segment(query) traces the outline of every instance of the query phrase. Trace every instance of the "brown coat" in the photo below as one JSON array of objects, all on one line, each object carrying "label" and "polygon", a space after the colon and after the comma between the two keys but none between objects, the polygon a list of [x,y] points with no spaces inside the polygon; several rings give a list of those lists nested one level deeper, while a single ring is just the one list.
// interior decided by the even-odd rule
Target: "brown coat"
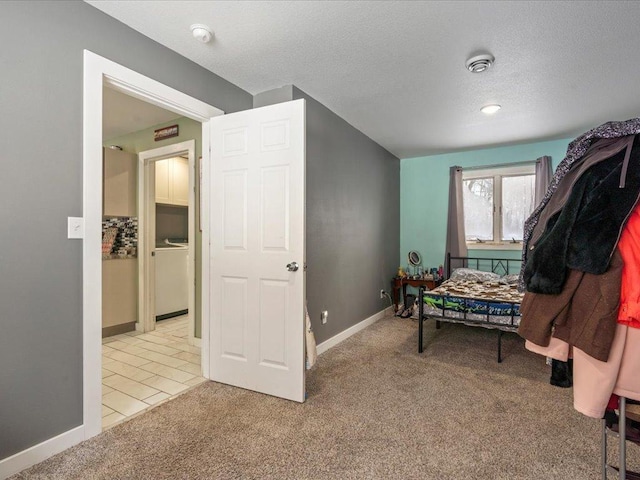
[{"label": "brown coat", "polygon": [[540,346],[548,346],[551,336],[561,339],[599,360],[606,362],[616,329],[619,303],[623,261],[617,249],[611,260],[609,268],[604,274],[596,275],[576,270],[569,270],[562,292],[556,295],[526,292],[520,308],[521,320],[518,331],[520,336]]}]

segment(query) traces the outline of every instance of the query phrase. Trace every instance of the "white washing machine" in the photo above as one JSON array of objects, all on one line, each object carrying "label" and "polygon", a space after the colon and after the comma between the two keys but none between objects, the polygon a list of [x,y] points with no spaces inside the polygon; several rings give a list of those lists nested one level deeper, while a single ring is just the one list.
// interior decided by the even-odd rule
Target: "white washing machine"
[{"label": "white washing machine", "polygon": [[188,309],[188,244],[169,242],[165,241],[157,246],[155,250],[155,295],[156,317],[167,318],[187,313]]}]

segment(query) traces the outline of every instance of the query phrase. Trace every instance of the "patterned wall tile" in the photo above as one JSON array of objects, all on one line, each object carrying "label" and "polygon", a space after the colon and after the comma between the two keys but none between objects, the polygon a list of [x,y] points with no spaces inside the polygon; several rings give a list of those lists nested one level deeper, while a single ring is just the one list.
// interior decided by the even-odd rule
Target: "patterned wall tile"
[{"label": "patterned wall tile", "polygon": [[138,233],[138,221],[137,217],[115,217],[102,220],[102,227],[103,236],[108,228],[113,227],[117,228],[118,232],[110,254],[108,254],[109,257],[116,256],[126,258],[135,258],[137,255]]}]

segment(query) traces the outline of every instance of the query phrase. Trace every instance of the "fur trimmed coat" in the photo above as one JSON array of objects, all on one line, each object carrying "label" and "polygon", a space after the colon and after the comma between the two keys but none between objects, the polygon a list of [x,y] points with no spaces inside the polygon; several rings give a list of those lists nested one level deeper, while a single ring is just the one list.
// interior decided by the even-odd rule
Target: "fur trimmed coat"
[{"label": "fur trimmed coat", "polygon": [[549,202],[555,195],[564,178],[569,172],[574,170],[577,164],[581,162],[589,150],[595,145],[606,139],[611,140],[633,136],[640,133],[640,118],[633,118],[628,120],[607,122],[586,132],[575,139],[569,144],[565,158],[561,161],[554,173],[546,193],[539,204],[525,222],[523,232],[522,264],[518,287],[521,292],[525,291],[523,275],[525,266],[528,260],[529,248],[534,230],[538,227],[538,223]]},{"label": "fur trimmed coat", "polygon": [[532,240],[523,273],[523,281],[527,291],[544,294],[561,294],[569,268],[596,275],[603,274],[607,269],[625,223],[640,197],[640,142],[637,135],[632,143],[628,142],[628,147],[590,167],[577,179],[562,209],[550,217],[540,237]]}]

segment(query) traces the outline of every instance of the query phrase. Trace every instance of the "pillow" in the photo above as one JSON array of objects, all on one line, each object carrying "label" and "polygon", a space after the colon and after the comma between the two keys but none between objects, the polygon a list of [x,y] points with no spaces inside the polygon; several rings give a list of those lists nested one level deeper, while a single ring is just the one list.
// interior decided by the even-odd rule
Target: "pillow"
[{"label": "pillow", "polygon": [[509,274],[501,277],[500,282],[509,285],[517,285],[519,281],[519,274]]},{"label": "pillow", "polygon": [[455,281],[459,281],[463,280],[480,282],[493,281],[499,281],[501,277],[497,274],[492,272],[481,271],[473,269],[465,268],[457,268],[451,275],[450,280]]}]

